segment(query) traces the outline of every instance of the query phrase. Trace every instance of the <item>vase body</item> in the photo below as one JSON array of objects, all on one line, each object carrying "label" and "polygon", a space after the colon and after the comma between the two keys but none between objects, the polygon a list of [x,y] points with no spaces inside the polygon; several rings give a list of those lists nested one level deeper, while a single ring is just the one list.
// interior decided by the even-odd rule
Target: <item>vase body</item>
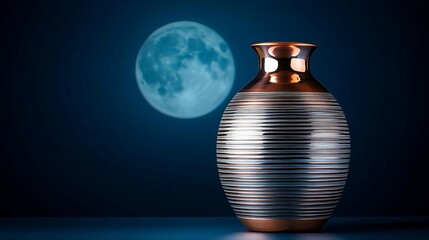
[{"label": "vase body", "polygon": [[239,92],[235,96],[226,108],[219,127],[217,141],[217,157],[218,169],[222,185],[229,202],[240,221],[250,230],[266,232],[285,231],[316,231],[320,229],[333,212],[340,198],[347,179],[350,156],[350,140],[348,126],[341,108],[333,96],[319,83],[314,79],[309,70],[309,58],[316,46],[311,44],[291,42],[270,42],[251,45],[259,56],[259,71],[255,78]]}]

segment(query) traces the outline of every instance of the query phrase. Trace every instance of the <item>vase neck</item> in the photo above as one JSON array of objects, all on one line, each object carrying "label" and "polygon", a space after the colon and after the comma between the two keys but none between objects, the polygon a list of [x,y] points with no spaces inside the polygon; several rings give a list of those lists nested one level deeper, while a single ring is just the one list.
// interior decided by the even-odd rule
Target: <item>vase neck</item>
[{"label": "vase neck", "polygon": [[257,43],[252,45],[252,47],[256,52],[259,58],[259,73],[277,74],[283,71],[291,72],[304,73],[309,72],[309,60],[312,53],[316,48],[316,45],[306,43],[288,42],[270,42],[266,43]]},{"label": "vase neck", "polygon": [[314,79],[310,72],[309,63],[311,54],[316,50],[316,45],[307,43],[291,42],[265,42],[251,45],[256,52],[259,58],[259,70],[257,76],[241,91],[327,91],[324,87]]}]

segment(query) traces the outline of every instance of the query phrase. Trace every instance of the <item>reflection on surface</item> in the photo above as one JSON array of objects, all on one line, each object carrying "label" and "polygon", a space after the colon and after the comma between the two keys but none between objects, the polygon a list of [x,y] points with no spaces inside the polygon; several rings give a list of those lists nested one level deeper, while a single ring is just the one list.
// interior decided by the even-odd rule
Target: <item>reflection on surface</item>
[{"label": "reflection on surface", "polygon": [[234,233],[225,237],[226,238],[222,238],[222,240],[271,240],[275,239],[269,236],[269,235],[264,233],[248,232],[242,232],[238,233]]},{"label": "reflection on surface", "polygon": [[278,81],[278,77],[273,75],[271,75],[270,78],[270,82],[273,83],[277,83]]},{"label": "reflection on surface", "polygon": [[264,61],[264,68],[265,72],[273,72],[277,70],[278,66],[278,61],[276,59],[270,58],[265,58]]},{"label": "reflection on surface", "polygon": [[291,77],[291,83],[297,83],[301,81],[300,76],[297,74],[292,74]]},{"label": "reflection on surface", "polygon": [[96,239],[126,240],[130,239],[143,240],[161,239],[176,240],[187,240],[191,239],[206,240],[289,240],[339,240],[346,239],[369,240],[392,239],[428,239],[429,233],[429,218],[331,218],[323,230],[317,233],[265,233],[247,232],[236,217],[216,217],[214,218],[6,218],[0,219],[0,239],[41,239],[46,240],[69,239],[79,240]]},{"label": "reflection on surface", "polygon": [[296,58],[292,58],[290,64],[291,62],[291,67],[294,71],[301,72],[305,72],[306,70],[306,60],[304,59]]},{"label": "reflection on surface", "polygon": [[291,45],[289,46],[275,46],[268,48],[268,53],[270,56],[279,58],[287,56],[288,57],[295,57],[299,54],[301,50],[296,46]]},{"label": "reflection on surface", "polygon": [[301,234],[296,236],[295,239],[300,240],[337,240],[342,239],[338,237],[331,234],[325,233],[308,233],[306,234]]},{"label": "reflection on surface", "polygon": [[331,234],[325,233],[268,233],[246,232],[241,232],[239,233],[234,233],[224,237],[220,240],[290,240],[340,240],[340,238]]}]

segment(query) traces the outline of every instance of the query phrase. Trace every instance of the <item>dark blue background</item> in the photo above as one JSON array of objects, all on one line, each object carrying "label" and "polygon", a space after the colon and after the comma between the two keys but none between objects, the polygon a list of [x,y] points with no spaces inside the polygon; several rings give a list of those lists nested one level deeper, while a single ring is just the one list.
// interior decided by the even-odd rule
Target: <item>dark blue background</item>
[{"label": "dark blue background", "polygon": [[428,160],[427,127],[428,81],[425,73],[428,63],[427,41],[423,36],[428,33],[422,5],[412,1],[172,1],[59,1],[39,2],[1,1],[1,87],[0,216],[216,216],[233,214],[222,191],[217,172],[215,149],[217,128],[227,101],[210,114],[197,119],[183,120],[165,116],[150,107],[138,90],[134,73],[136,54],[147,36],[160,26],[175,21],[187,20],[199,22],[214,29],[228,42],[236,61],[236,80],[228,100],[256,74],[258,59],[248,44],[263,41],[299,41],[315,43],[319,46],[311,61],[313,75],[332,92],[342,106],[349,121],[352,139],[352,159],[349,178],[344,195],[335,215],[429,215],[427,176]]}]

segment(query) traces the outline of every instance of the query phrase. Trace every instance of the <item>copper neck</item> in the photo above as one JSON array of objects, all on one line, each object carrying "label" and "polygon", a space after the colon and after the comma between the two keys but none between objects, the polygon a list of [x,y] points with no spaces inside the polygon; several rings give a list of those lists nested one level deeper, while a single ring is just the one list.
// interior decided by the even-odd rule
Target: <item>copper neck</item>
[{"label": "copper neck", "polygon": [[312,52],[316,49],[316,45],[304,43],[290,42],[269,42],[265,43],[258,43],[251,45],[258,55],[259,59],[259,71],[265,73],[272,75],[277,75],[283,71],[302,73],[309,72],[309,59]]},{"label": "copper neck", "polygon": [[250,45],[256,52],[259,58],[259,70],[257,75],[250,85],[246,86],[242,91],[326,91],[313,77],[310,72],[309,63],[310,57],[316,48],[317,46],[313,44],[296,42],[265,42]]}]

